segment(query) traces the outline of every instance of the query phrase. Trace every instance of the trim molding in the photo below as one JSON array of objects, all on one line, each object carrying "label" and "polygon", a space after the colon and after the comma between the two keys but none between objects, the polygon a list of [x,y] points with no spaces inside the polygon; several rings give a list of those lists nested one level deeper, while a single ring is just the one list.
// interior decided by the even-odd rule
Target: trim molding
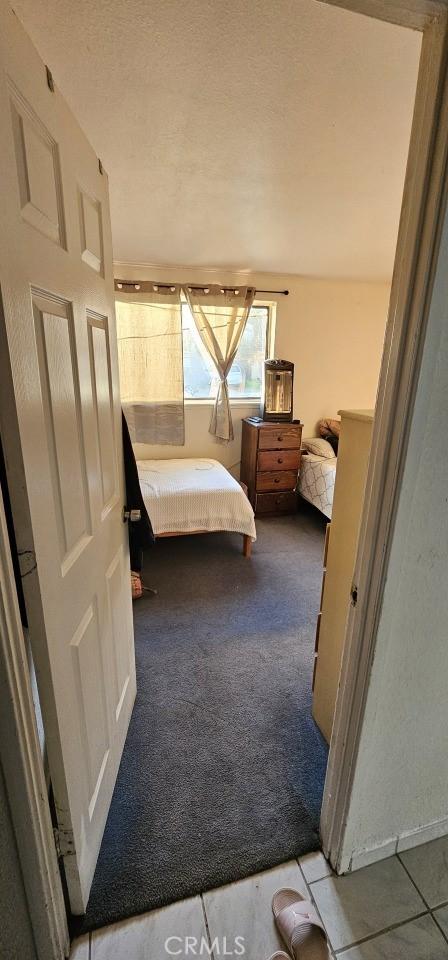
[{"label": "trim molding", "polygon": [[319,0],[322,2],[345,9],[350,12],[356,13],[404,27],[422,31],[434,20],[444,16],[447,8],[445,0]]},{"label": "trim molding", "polygon": [[49,810],[45,777],[35,718],[24,638],[18,606],[2,497],[0,492],[0,715],[2,735],[0,745],[0,756],[5,775],[6,788],[12,817],[33,934],[39,960],[60,960],[69,953],[69,940],[62,889]]},{"label": "trim molding", "polygon": [[343,865],[341,872],[345,873],[357,870],[387,858],[444,836],[448,834],[448,818],[444,818],[402,833],[397,837],[387,839],[383,843],[354,852],[350,858]]},{"label": "trim molding", "polygon": [[397,838],[391,838],[378,845],[373,846],[359,851],[355,851],[348,862],[346,869],[341,872],[350,872],[370,865],[383,859],[389,858],[397,853]]},{"label": "trim molding", "polygon": [[[296,282],[349,283],[388,285],[391,283],[391,276],[355,276],[351,275],[337,276],[314,274],[305,274],[254,269],[240,269],[228,267],[215,267],[186,264],[166,264],[136,261],[127,261],[116,259],[113,265],[115,278],[127,279],[122,272],[139,270],[158,271],[168,271],[171,275],[179,271],[183,271],[210,276],[215,276],[218,282],[224,280],[228,277],[247,278],[262,277],[269,278],[274,281],[278,278],[290,278],[291,282]],[[320,2],[327,2],[327,0],[320,0]]]},{"label": "trim molding", "polygon": [[432,841],[448,834],[448,817],[417,827],[412,830],[403,832],[398,838],[397,843],[397,853],[403,852],[407,850],[428,842]]},{"label": "trim molding", "polygon": [[201,266],[199,265],[195,266],[191,264],[165,264],[149,262],[114,260],[114,274],[119,276],[121,267],[132,270],[133,268],[152,271],[169,271],[172,273],[177,271],[198,272],[202,274],[211,275],[218,277],[234,276],[242,278],[244,277],[248,278],[255,275],[274,278],[295,276],[297,275],[285,272],[272,272],[247,268]]}]

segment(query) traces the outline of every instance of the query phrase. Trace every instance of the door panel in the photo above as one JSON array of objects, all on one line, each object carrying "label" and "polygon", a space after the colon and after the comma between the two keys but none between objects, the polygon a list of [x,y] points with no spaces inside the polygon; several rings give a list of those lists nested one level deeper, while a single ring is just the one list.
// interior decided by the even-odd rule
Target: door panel
[{"label": "door panel", "polygon": [[[80,707],[80,733],[82,745],[82,753],[85,766],[85,776],[88,792],[89,815],[91,819],[107,760],[110,746],[108,727],[104,668],[96,603],[94,601],[89,607],[73,637],[71,643],[73,658],[73,668]],[[94,739],[90,735],[91,730],[97,731]]]},{"label": "door panel", "polygon": [[80,236],[81,240],[81,256],[84,262],[88,264],[95,271],[103,276],[103,235],[101,209],[101,205],[100,201],[90,196],[79,187]]},{"label": "door panel", "polygon": [[85,456],[74,326],[71,304],[54,297],[32,291],[36,342],[40,376],[40,382],[50,464],[54,507],[58,523],[62,569],[64,575],[73,560],[77,557],[91,534],[90,510],[85,465]]},{"label": "door panel", "polygon": [[21,212],[23,218],[49,238],[64,246],[65,238],[63,205],[58,146],[42,122],[10,78],[7,78],[10,95],[12,122],[16,159]]},{"label": "door panel", "polygon": [[19,551],[26,559],[22,575],[34,660],[36,664],[59,831],[72,912],[83,913],[87,900],[135,696],[135,672],[127,529],[120,518],[124,497],[112,261],[107,176],[58,91],[49,89],[45,67],[11,10],[0,0],[0,159],[5,186],[0,195],[0,281],[3,310],[0,314],[0,420]]},{"label": "door panel", "polygon": [[[133,680],[129,668],[129,653],[126,645],[122,640],[128,626],[125,614],[126,604],[123,608],[124,592],[127,587],[127,581],[123,575],[125,566],[122,548],[120,549],[111,564],[106,574],[108,601],[108,607],[111,630],[111,644],[113,659],[113,668],[115,683],[114,722],[118,722],[129,684]],[[129,634],[128,645],[133,645],[133,636]]]},{"label": "door panel", "polygon": [[98,317],[91,313],[88,317],[89,350],[92,392],[95,415],[100,466],[102,498],[102,518],[117,496],[116,443],[114,433],[114,418],[108,323],[107,317]]}]

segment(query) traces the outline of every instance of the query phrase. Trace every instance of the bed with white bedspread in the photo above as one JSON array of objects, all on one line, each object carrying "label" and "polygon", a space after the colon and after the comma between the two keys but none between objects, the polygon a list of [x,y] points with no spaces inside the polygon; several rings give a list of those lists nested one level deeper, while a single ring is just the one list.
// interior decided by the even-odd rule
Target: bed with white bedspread
[{"label": "bed with white bedspread", "polygon": [[143,498],[156,536],[172,536],[208,532],[224,531],[242,534],[245,539],[245,553],[250,554],[250,543],[256,539],[256,532],[253,509],[243,489],[224,466],[214,459],[196,458],[161,460],[138,460],[137,465]]}]

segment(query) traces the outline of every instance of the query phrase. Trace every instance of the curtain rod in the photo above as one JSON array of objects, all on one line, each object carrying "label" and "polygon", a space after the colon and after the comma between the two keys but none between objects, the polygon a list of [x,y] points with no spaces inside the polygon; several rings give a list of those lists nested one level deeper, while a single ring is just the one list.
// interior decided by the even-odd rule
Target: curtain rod
[{"label": "curtain rod", "polygon": [[[136,290],[153,289],[158,288],[169,289],[180,284],[160,283],[153,281],[134,281],[115,279],[114,283],[116,289],[120,290],[124,287],[132,287]],[[256,293],[289,296],[289,289],[279,290],[256,289]],[[186,286],[191,286],[192,289],[205,291],[209,289],[210,285],[204,284],[205,285],[191,284],[187,283]],[[237,285],[225,286],[221,287],[222,290],[235,290]]]}]

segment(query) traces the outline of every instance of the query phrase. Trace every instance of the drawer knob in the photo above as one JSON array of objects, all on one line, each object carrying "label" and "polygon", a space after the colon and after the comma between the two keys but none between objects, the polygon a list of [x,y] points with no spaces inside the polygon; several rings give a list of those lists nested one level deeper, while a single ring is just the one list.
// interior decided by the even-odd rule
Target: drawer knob
[{"label": "drawer knob", "polygon": [[278,458],[278,464],[282,464],[283,463],[283,459],[282,458]]},{"label": "drawer knob", "polygon": [[279,478],[275,478],[275,483],[279,483],[280,482]]},{"label": "drawer knob", "polygon": [[282,436],[278,436],[277,438],[278,442],[282,442],[283,441],[283,437]]}]

